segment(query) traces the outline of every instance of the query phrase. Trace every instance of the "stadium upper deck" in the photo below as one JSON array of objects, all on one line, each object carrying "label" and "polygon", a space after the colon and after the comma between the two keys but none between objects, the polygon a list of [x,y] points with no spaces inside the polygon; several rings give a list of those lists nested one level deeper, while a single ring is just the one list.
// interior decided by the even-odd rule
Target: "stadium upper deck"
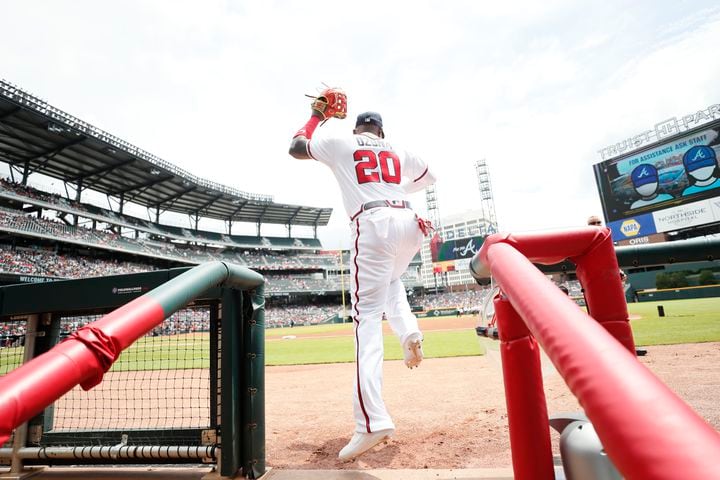
[{"label": "stadium upper deck", "polygon": [[55,178],[72,185],[76,193],[76,201],[80,202],[83,190],[90,189],[118,200],[120,214],[129,202],[155,210],[155,222],[160,224],[160,214],[166,211],[194,216],[196,225],[200,217],[228,222],[228,233],[232,234],[232,224],[239,222],[257,224],[259,233],[261,224],[279,224],[288,226],[289,234],[293,225],[312,227],[317,237],[317,227],[327,225],[333,209],[274,203],[272,196],[248,193],[195,176],[180,168],[61,110],[8,82],[0,80],[0,161],[9,164],[12,177],[25,186],[30,175],[38,173]]},{"label": "stadium upper deck", "polygon": [[243,235],[229,235],[218,233],[158,224],[91,205],[70,200],[26,186],[0,179],[0,205],[7,203],[26,212],[48,210],[55,211],[59,217],[67,214],[94,222],[100,222],[111,226],[116,233],[121,231],[121,227],[152,236],[159,236],[169,240],[207,244],[226,247],[247,248],[308,250],[316,250],[321,248],[321,242],[316,238],[266,237]]}]

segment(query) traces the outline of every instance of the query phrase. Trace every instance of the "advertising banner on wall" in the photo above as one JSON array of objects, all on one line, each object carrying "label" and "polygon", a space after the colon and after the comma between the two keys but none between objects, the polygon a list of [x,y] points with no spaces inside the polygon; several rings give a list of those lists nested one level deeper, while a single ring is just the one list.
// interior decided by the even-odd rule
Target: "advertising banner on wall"
[{"label": "advertising banner on wall", "polygon": [[667,139],[649,146],[643,150],[607,160],[594,166],[595,176],[607,224],[611,228],[614,240],[618,241],[658,233],[680,230],[720,221],[719,208],[714,206],[720,197],[720,121],[715,121],[700,128]]},{"label": "advertising banner on wall", "polygon": [[437,233],[430,242],[431,257],[433,263],[438,263],[450,261],[455,261],[465,259],[470,260],[479,250],[485,238],[484,236],[478,236],[454,239],[443,241]]},{"label": "advertising banner on wall", "polygon": [[667,234],[663,233],[656,234],[652,234],[647,236],[641,236],[624,240],[621,240],[617,242],[619,246],[645,245],[643,244],[661,243],[667,241]]}]

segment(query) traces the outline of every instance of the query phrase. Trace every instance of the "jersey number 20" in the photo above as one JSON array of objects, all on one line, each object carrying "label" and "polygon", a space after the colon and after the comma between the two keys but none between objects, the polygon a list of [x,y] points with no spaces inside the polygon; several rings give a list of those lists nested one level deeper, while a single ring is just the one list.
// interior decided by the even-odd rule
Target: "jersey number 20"
[{"label": "jersey number 20", "polygon": [[[357,178],[359,184],[384,182],[386,183],[399,184],[401,180],[400,162],[398,157],[393,151],[381,151],[377,154],[371,150],[358,150],[354,152],[355,167]],[[378,163],[380,168],[378,169]]]}]

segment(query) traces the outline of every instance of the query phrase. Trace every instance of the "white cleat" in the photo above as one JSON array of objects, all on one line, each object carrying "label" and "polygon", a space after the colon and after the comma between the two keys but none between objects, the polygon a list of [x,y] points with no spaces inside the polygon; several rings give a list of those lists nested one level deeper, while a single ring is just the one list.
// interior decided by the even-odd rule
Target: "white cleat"
[{"label": "white cleat", "polygon": [[348,444],[340,451],[338,456],[340,460],[350,461],[356,458],[380,443],[388,440],[394,432],[393,428],[370,433],[362,433],[358,432],[354,433],[352,438]]},{"label": "white cleat", "polygon": [[422,339],[422,335],[419,333],[413,333],[407,338],[403,344],[404,361],[406,366],[411,369],[417,367],[423,361]]}]

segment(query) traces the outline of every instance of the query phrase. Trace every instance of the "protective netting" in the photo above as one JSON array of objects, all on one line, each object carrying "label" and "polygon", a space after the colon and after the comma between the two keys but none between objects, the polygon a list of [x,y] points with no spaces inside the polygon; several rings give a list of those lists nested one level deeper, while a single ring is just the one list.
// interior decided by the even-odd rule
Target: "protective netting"
[{"label": "protective netting", "polygon": [[[26,321],[24,320],[16,320],[0,322],[0,377],[15,369],[22,364],[24,352],[24,345],[26,329]],[[12,444],[12,436],[9,440],[0,446],[8,446]]]},{"label": "protective netting", "polygon": [[[241,268],[216,262],[183,271],[174,270],[86,280],[10,286],[0,290],[0,324],[16,320],[25,320],[11,326],[15,330],[25,327],[24,353],[14,342],[2,346],[3,388],[10,388],[2,398],[2,411],[12,416],[3,423],[3,439],[12,427],[18,449],[0,447],[0,465],[15,464],[36,465],[217,463],[218,472],[227,477],[250,467],[256,478],[264,472],[263,349],[263,285],[261,276]],[[76,332],[103,319],[97,328],[98,346],[108,345],[116,334],[117,344],[125,348],[100,381],[88,391],[69,387],[101,373],[76,363],[91,362],[97,350],[74,340]],[[137,332],[147,328],[149,322],[158,326],[138,339]],[[161,312],[173,311],[181,305],[187,305],[164,320]],[[258,284],[256,290],[246,291],[235,287]],[[32,357],[32,364],[22,368],[20,359]],[[124,309],[109,317],[120,305]]]},{"label": "protective netting", "polygon": [[[55,403],[52,412],[51,432],[114,430],[138,429],[143,430],[202,428],[210,426],[210,308],[205,306],[184,309],[171,316],[151,332],[124,351],[100,384],[87,392],[77,386]],[[61,317],[61,336],[65,336],[85,324],[97,320],[99,316]]]},{"label": "protective netting", "polygon": [[0,376],[4,375],[13,370],[22,363],[23,353],[24,339],[26,331],[26,321],[24,320],[17,320],[0,322]]}]

